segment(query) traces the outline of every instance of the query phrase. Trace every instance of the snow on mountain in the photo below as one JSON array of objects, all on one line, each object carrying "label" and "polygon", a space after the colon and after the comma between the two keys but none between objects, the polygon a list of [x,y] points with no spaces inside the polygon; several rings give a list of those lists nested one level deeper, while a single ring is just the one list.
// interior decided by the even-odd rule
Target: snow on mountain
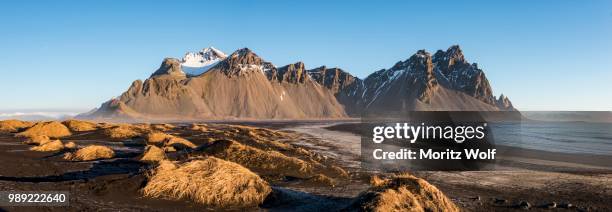
[{"label": "snow on mountain", "polygon": [[213,47],[208,47],[210,48],[205,48],[198,52],[187,52],[181,61],[181,67],[183,71],[189,76],[196,76],[201,74],[205,72],[214,66],[220,61],[227,57],[227,55],[219,50],[218,50]]}]

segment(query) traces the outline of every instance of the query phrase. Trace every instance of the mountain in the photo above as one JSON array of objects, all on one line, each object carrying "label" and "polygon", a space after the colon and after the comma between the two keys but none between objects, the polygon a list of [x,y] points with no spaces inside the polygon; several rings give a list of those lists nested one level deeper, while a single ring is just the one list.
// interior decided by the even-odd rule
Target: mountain
[{"label": "mountain", "polygon": [[82,117],[90,118],[157,119],[294,119],[341,118],[347,117],[341,104],[337,102],[333,94],[311,79],[305,71],[303,63],[297,63],[277,68],[271,63],[265,61],[249,49],[245,48],[236,51],[201,74],[196,76],[183,74],[181,61],[174,59],[165,59],[158,70],[148,79],[143,82],[139,80],[133,82],[129,89],[118,98],[105,103],[97,111]]},{"label": "mountain", "polygon": [[447,51],[438,50],[433,56],[424,50],[420,50],[406,60],[398,62],[390,68],[376,71],[364,80],[365,89],[360,100],[363,106],[362,110],[367,112],[411,110],[416,111],[428,110],[447,111],[510,111],[515,110],[508,98],[502,95],[498,100],[493,95],[492,89],[483,71],[475,64],[470,64],[465,60],[460,47],[455,45],[450,47]]},{"label": "mountain", "polygon": [[328,68],[324,66],[308,70],[303,62],[298,62],[279,67],[263,59],[247,48],[240,49],[227,56],[222,52],[211,47],[196,53],[187,53],[183,59],[166,58],[155,72],[145,81],[137,80],[120,96],[102,104],[100,108],[89,113],[80,115],[79,118],[148,119],[320,119],[357,117],[364,112],[411,110],[482,111],[514,111],[512,104],[508,98],[502,94],[499,98],[494,96],[490,84],[483,71],[474,63],[470,64],[465,58],[459,46],[452,46],[445,51],[439,50],[433,55],[421,49],[405,60],[398,62],[390,68],[377,71],[362,80],[339,68]]},{"label": "mountain", "polygon": [[361,96],[364,90],[364,85],[362,80],[339,68],[329,68],[322,66],[308,71],[314,80],[331,91],[340,103],[345,106],[346,113],[353,116],[358,116],[362,108]]}]

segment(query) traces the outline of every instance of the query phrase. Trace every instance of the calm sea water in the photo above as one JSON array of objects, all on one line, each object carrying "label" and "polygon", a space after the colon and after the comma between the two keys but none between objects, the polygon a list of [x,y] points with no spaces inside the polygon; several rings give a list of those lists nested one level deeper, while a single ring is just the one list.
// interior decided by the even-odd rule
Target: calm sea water
[{"label": "calm sea water", "polygon": [[583,153],[603,155],[612,155],[612,123],[606,123],[568,122],[524,122],[522,123],[498,123],[492,124],[491,128],[496,144],[518,147],[529,149],[557,152],[570,153]]}]

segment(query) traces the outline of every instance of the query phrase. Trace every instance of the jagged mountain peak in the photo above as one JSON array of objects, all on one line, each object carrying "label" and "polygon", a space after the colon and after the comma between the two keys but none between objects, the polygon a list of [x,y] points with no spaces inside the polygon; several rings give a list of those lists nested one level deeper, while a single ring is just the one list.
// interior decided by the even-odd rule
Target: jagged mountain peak
[{"label": "jagged mountain peak", "polygon": [[430,55],[430,53],[423,49],[419,50],[413,55],[413,57],[417,57],[422,58],[429,57]]},{"label": "jagged mountain peak", "polygon": [[182,60],[183,64],[186,65],[196,66],[207,61],[209,61],[219,59],[223,59],[227,57],[227,55],[221,51],[211,46],[212,47],[204,48],[198,52],[187,52],[184,56]]},{"label": "jagged mountain peak", "polygon": [[507,110],[513,110],[514,108],[511,102],[507,96],[506,96],[502,93],[496,101],[498,107]]},{"label": "jagged mountain peak", "polygon": [[437,51],[432,58],[434,63],[435,63],[446,73],[450,67],[451,66],[453,66],[457,64],[464,65],[468,65],[467,61],[465,59],[463,52],[460,47],[459,45],[454,45],[450,47],[445,51],[441,50]]},{"label": "jagged mountain peak", "polygon": [[182,71],[181,66],[181,61],[175,58],[165,58],[160,66],[151,76],[152,77],[163,76],[182,77],[182,78],[186,77],[186,74]]},{"label": "jagged mountain peak", "polygon": [[201,52],[204,54],[215,55],[215,56],[224,58],[228,56],[227,55],[221,51],[212,46],[210,46],[210,47],[202,49]]},{"label": "jagged mountain peak", "polygon": [[245,65],[261,65],[263,61],[260,57],[251,50],[248,48],[243,48],[237,50],[230,55],[227,59],[228,64],[236,65],[240,64]]},{"label": "jagged mountain peak", "polygon": [[310,78],[310,76],[305,69],[305,64],[300,61],[295,63],[280,67],[279,68],[267,73],[269,80],[275,80],[279,82],[298,83],[303,83]]},{"label": "jagged mountain peak", "polygon": [[229,76],[235,76],[242,75],[248,73],[258,72],[266,75],[271,70],[276,68],[272,63],[267,62],[264,60],[251,50],[247,48],[243,48],[237,50],[231,54],[225,59],[220,62],[215,68]]},{"label": "jagged mountain peak", "polygon": [[447,51],[438,50],[433,57],[433,62],[435,65],[436,73],[446,86],[454,90],[461,91],[488,104],[495,105],[497,101],[493,95],[492,89],[483,71],[478,66],[476,63],[470,64],[465,58],[463,52],[458,45],[454,45],[445,50]]},{"label": "jagged mountain peak", "polygon": [[216,65],[220,61],[226,58],[228,56],[221,51],[211,46],[212,47],[205,48],[198,52],[187,52],[181,61],[181,65],[184,72],[189,76],[195,76],[200,75]]}]

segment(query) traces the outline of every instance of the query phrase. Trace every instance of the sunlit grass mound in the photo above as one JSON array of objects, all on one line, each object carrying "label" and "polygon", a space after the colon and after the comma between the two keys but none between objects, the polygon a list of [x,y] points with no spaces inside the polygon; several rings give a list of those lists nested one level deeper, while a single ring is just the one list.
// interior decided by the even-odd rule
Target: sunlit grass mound
[{"label": "sunlit grass mound", "polygon": [[23,142],[24,144],[33,145],[41,145],[47,143],[51,141],[49,137],[45,135],[34,135],[36,136],[29,137],[25,140]]},{"label": "sunlit grass mound", "polygon": [[166,159],[166,155],[164,150],[156,146],[152,145],[149,145],[145,147],[145,150],[141,159],[140,158],[141,161],[154,162],[162,161],[162,160]]},{"label": "sunlit grass mound", "polygon": [[105,146],[97,145],[91,145],[80,149],[73,153],[67,153],[64,155],[64,159],[68,160],[77,161],[87,161],[103,159],[109,159],[114,157],[115,156],[115,152],[110,148]]},{"label": "sunlit grass mound", "polygon": [[183,138],[173,136],[166,141],[165,146],[172,147],[174,147],[174,149],[179,150],[188,149],[197,147],[197,146],[188,140]]},{"label": "sunlit grass mound", "polygon": [[206,126],[208,125],[202,124],[192,123],[190,127],[190,130],[195,131],[206,131],[208,130]]},{"label": "sunlit grass mound", "polygon": [[161,132],[150,132],[145,135],[145,136],[147,143],[152,144],[157,144],[162,143],[169,139],[173,137],[174,136]]},{"label": "sunlit grass mound", "polygon": [[313,164],[304,161],[298,158],[289,157],[277,151],[271,150],[263,150],[248,146],[235,141],[227,140],[219,140],[203,150],[205,152],[216,157],[238,163],[246,167],[259,173],[276,175],[277,174],[301,178],[308,178],[314,175],[313,172]]},{"label": "sunlit grass mound", "polygon": [[54,138],[58,138],[68,136],[72,135],[71,134],[70,130],[64,125],[62,123],[55,121],[52,121],[48,122],[39,122],[35,124],[35,125],[20,133],[16,134],[16,136],[21,137],[31,137],[35,136],[44,135]]},{"label": "sunlit grass mound", "polygon": [[416,212],[425,211],[437,211],[441,212],[452,211],[459,211],[458,207],[451,201],[439,190],[434,186],[430,184],[426,181],[408,174],[398,174],[389,179],[382,179],[375,176],[371,181],[372,187],[366,192],[360,195],[352,206],[351,210],[374,211],[412,211]]},{"label": "sunlit grass mound", "polygon": [[33,123],[25,121],[15,120],[2,120],[4,121],[0,121],[0,133],[14,133],[26,128],[30,127],[34,124]]},{"label": "sunlit grass mound", "polygon": [[77,144],[73,142],[68,142],[64,144],[64,148],[67,149],[75,149],[77,148]]},{"label": "sunlit grass mound", "polygon": [[261,204],[271,191],[270,185],[256,174],[238,164],[213,157],[202,158],[179,164],[165,160],[161,161],[158,167],[153,170],[147,184],[143,189],[143,193],[145,197],[160,198],[174,200],[188,200],[208,206],[223,208],[230,207],[252,207]]},{"label": "sunlit grass mound", "polygon": [[152,124],[151,127],[152,129],[160,131],[167,131],[175,128],[175,126],[171,124]]},{"label": "sunlit grass mound", "polygon": [[110,127],[103,130],[103,134],[107,136],[112,139],[116,139],[120,140],[123,139],[127,139],[137,137],[141,135],[140,129],[132,127],[133,126],[127,125],[119,125],[111,127]]},{"label": "sunlit grass mound", "polygon": [[53,140],[37,146],[32,147],[29,149],[33,151],[46,152],[50,152],[59,151],[64,149],[64,144],[59,140]]},{"label": "sunlit grass mound", "polygon": [[97,129],[97,125],[98,124],[85,121],[77,120],[67,120],[63,122],[62,123],[68,127],[71,131],[76,132],[92,131]]},{"label": "sunlit grass mound", "polygon": [[172,147],[175,151],[178,150],[189,149],[197,147],[197,146],[188,140],[180,137],[175,136],[160,132],[150,132],[145,135],[145,136],[147,143],[151,145],[160,145],[164,147]]}]

